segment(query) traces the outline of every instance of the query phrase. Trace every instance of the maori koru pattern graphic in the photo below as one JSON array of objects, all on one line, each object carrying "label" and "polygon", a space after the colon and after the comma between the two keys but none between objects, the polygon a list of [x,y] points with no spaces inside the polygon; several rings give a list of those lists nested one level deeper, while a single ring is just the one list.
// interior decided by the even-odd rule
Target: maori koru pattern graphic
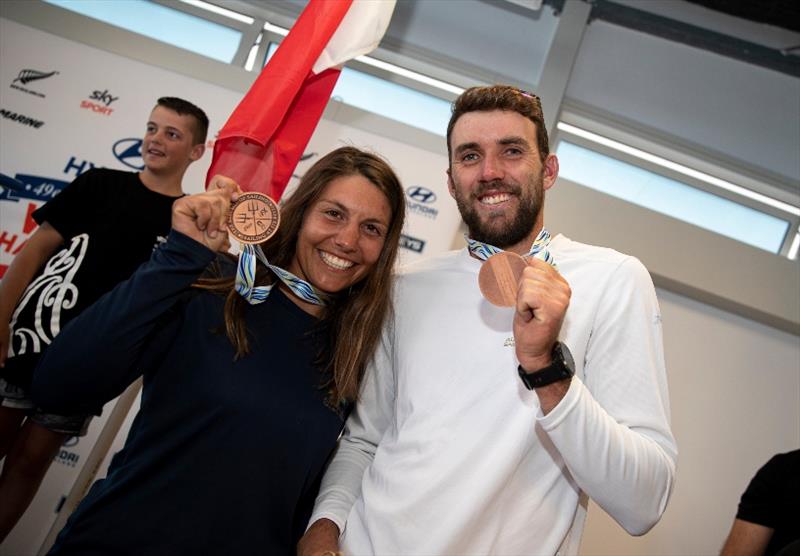
[{"label": "maori koru pattern graphic", "polygon": [[[69,310],[77,304],[79,292],[73,280],[85,256],[89,241],[89,234],[81,234],[72,238],[70,244],[49,260],[40,276],[30,283],[19,302],[10,322],[11,336],[8,356],[41,352],[61,330],[61,310]],[[21,312],[34,310],[33,328],[16,327],[18,318]]]}]

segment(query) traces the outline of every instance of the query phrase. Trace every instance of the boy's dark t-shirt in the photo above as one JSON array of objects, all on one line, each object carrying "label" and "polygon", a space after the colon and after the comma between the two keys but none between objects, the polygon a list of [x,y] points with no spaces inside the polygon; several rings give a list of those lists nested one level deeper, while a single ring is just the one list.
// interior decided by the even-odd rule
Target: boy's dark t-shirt
[{"label": "boy's dark t-shirt", "polygon": [[46,221],[64,237],[64,244],[50,258],[35,276],[21,297],[12,316],[9,355],[1,375],[7,382],[28,389],[32,373],[42,353],[67,322],[120,282],[126,279],[144,262],[148,260],[153,250],[168,235],[171,224],[171,207],[176,198],[151,191],[141,182],[138,173],[106,169],[92,169],[79,176],[58,195],[32,214],[39,225]]}]

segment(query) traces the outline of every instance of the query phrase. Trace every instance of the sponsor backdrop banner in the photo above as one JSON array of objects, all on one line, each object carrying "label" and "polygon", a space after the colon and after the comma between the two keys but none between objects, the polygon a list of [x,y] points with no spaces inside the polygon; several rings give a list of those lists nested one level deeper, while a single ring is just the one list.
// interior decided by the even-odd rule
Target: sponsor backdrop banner
[{"label": "sponsor backdrop banner", "polygon": [[[57,194],[78,175],[95,166],[135,171],[142,167],[140,148],[147,118],[158,96],[177,96],[190,100],[205,110],[211,122],[209,142],[241,98],[240,93],[80,44],[0,18],[0,214],[0,278],[36,227],[30,213]],[[354,145],[383,154],[397,171],[406,189],[408,216],[402,240],[401,261],[406,262],[449,249],[461,220],[446,189],[446,157],[337,122],[322,120],[286,191],[290,194],[302,173],[321,155],[341,145]],[[35,554],[53,523],[60,503],[69,491],[114,402],[105,407],[103,416],[94,420],[86,437],[66,441],[29,510],[0,549],[0,555]],[[191,166],[184,179],[185,192],[201,192],[211,156],[210,148],[201,160]],[[120,434],[110,452],[119,449],[125,439]],[[122,430],[127,431],[131,415]]]}]

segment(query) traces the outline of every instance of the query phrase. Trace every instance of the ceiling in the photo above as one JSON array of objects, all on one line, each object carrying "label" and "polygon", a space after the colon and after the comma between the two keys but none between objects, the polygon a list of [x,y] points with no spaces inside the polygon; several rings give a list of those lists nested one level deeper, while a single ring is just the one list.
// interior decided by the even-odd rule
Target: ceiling
[{"label": "ceiling", "polygon": [[[800,2],[792,0],[475,0],[399,0],[389,29],[382,45],[415,58],[425,58],[425,50],[431,50],[427,43],[446,44],[448,38],[464,55],[454,55],[435,48],[436,58],[441,54],[440,66],[450,68],[457,74],[462,68],[484,81],[493,81],[492,67],[481,61],[481,52],[469,48],[474,42],[462,38],[503,37],[506,54],[526,53],[528,61],[539,48],[539,36],[548,26],[543,21],[558,15],[567,1],[583,1],[593,5],[589,21],[600,20],[717,53],[794,76],[800,77]],[[246,7],[248,13],[259,12],[268,18],[277,15],[289,26],[306,4],[306,0],[226,0],[230,4]],[[536,24],[536,33],[520,31],[526,20]],[[425,34],[415,36],[414,32],[426,28]],[[509,73],[500,71],[507,82]],[[523,82],[536,82],[536,79],[523,79]]]},{"label": "ceiling", "polygon": [[591,18],[599,19],[726,56],[791,75],[800,78],[800,3],[793,0],[750,0],[746,2],[736,2],[724,0],[591,0],[593,6]]},{"label": "ceiling", "polygon": [[[779,73],[773,81],[787,83],[800,77],[800,3],[795,0],[750,0],[743,2],[728,0],[540,0],[454,0],[399,0],[378,55],[381,59],[461,87],[482,83],[508,83],[527,89],[539,85],[549,50],[559,27],[565,2],[585,2],[592,6],[587,25],[599,22],[693,47]],[[241,11],[289,28],[308,0],[225,0],[226,4],[239,6]],[[777,165],[769,163],[754,155],[743,156],[739,144],[732,140],[731,146],[718,148],[721,160],[742,161],[759,170],[759,176],[772,176],[774,182],[784,184],[788,175],[793,194],[798,188],[795,171],[780,173]],[[661,130],[663,126],[651,122],[634,120],[649,129]],[[791,150],[796,142],[791,134],[790,140],[781,146]],[[688,142],[696,139],[680,136]],[[790,153],[785,160],[795,158]]]}]

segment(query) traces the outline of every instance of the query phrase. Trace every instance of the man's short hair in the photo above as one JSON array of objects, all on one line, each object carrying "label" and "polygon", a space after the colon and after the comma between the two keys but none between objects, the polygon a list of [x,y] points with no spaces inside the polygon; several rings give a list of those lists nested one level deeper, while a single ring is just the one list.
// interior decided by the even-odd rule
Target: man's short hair
[{"label": "man's short hair", "polygon": [[209,121],[207,116],[203,110],[190,102],[177,97],[162,97],[157,100],[157,105],[167,108],[181,115],[187,115],[192,116],[195,120],[195,124],[193,134],[194,144],[205,144],[209,125]]},{"label": "man's short hair", "polygon": [[516,112],[535,123],[537,144],[542,162],[549,153],[549,143],[540,100],[538,96],[531,93],[509,85],[493,85],[473,87],[466,90],[456,99],[452,106],[452,114],[447,129],[448,164],[450,164],[452,154],[451,145],[451,139],[452,131],[457,120],[465,114],[470,112],[500,110]]}]

